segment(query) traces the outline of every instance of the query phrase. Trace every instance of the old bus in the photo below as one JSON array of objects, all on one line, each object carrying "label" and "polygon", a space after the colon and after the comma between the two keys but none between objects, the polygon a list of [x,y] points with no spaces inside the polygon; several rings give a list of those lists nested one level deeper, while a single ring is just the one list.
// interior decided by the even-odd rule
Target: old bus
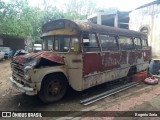
[{"label": "old bus", "polygon": [[135,73],[141,71],[146,70],[148,67],[151,52],[148,46],[147,38],[145,34],[139,32],[117,28],[110,27],[91,23],[87,22],[75,22],[70,20],[64,19],[59,19],[46,23],[42,28],[43,49],[44,51],[36,53],[32,53],[16,57],[11,64],[12,72],[13,70],[12,76],[10,79],[14,86],[21,91],[29,95],[34,95],[38,94],[43,102],[51,102],[59,100],[65,95],[68,85],[72,87],[75,91],[81,91],[89,88],[109,81],[127,76]]}]

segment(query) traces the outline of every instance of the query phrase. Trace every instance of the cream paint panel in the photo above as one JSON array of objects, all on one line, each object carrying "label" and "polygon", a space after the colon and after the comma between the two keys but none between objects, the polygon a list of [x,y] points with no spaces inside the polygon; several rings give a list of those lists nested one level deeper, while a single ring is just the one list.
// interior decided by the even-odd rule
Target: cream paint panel
[{"label": "cream paint panel", "polygon": [[149,29],[148,42],[152,49],[152,58],[160,58],[160,46],[159,48],[160,42],[160,21],[159,23],[160,19],[160,5],[153,5],[143,8],[132,11],[130,14],[129,28],[132,30],[134,30],[139,31],[142,27],[147,26]]},{"label": "cream paint panel", "polygon": [[69,78],[69,83],[72,88],[77,91],[82,91],[83,90],[82,86],[83,82],[82,73],[82,69],[70,69],[68,70]]},{"label": "cream paint panel", "polygon": [[[46,67],[37,69],[33,69],[29,71],[30,76],[31,74],[31,79],[34,84],[34,82],[37,83],[41,83],[45,75],[46,76],[48,74],[58,72],[64,73],[63,74],[67,76],[65,77],[68,77],[66,72],[64,71],[66,71],[64,66],[58,66],[56,67]],[[38,88],[38,92],[40,89],[40,85]]]},{"label": "cream paint panel", "polygon": [[[33,82],[39,83],[43,80],[44,76],[50,73],[60,72],[65,73],[63,74],[67,77],[68,81],[72,88],[78,91],[81,91],[82,90],[82,86],[83,82],[82,75],[83,71],[82,70],[82,55],[77,53],[78,54],[74,53],[76,54],[59,54],[59,56],[63,57],[65,61],[66,65],[62,66],[52,67],[45,67],[37,69],[34,69],[28,72],[31,74],[32,78],[31,78]],[[80,62],[73,62],[74,60],[78,60]],[[40,90],[40,86],[39,85],[38,90]]]},{"label": "cream paint panel", "polygon": [[83,70],[82,66],[83,67],[82,63],[83,65],[82,61],[83,62],[82,58],[82,54],[76,53],[72,53],[68,54],[61,54],[62,58],[63,56],[65,60],[66,65],[67,63],[66,67],[67,71],[66,71],[68,75],[69,81],[69,83],[74,90],[81,91],[82,89],[83,80],[82,75],[83,71],[82,68]]}]

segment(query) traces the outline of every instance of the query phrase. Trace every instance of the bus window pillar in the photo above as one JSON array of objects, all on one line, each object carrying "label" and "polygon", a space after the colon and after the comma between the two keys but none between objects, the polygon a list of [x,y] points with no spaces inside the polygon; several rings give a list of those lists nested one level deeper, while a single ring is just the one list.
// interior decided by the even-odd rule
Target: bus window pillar
[{"label": "bus window pillar", "polygon": [[102,16],[101,12],[98,12],[97,15],[97,24],[100,24],[101,26],[102,22]]},{"label": "bus window pillar", "polygon": [[119,25],[119,21],[118,16],[118,10],[116,14],[115,13],[114,22],[114,27],[117,27],[118,29]]}]

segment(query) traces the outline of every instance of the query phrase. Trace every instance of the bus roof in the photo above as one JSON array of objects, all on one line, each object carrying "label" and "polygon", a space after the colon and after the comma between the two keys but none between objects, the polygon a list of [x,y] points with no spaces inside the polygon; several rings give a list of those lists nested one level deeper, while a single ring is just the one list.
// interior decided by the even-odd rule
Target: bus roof
[{"label": "bus roof", "polygon": [[142,37],[146,38],[147,37],[146,34],[139,32],[131,30],[124,29],[120,28],[118,28],[102,25],[96,24],[89,22],[76,21],[72,21],[67,19],[56,19],[58,20],[54,20],[47,23],[42,26],[42,32],[45,33],[50,31],[59,29],[70,28],[74,29],[79,32],[81,31],[90,32],[105,33],[109,34],[122,35],[127,36]]}]

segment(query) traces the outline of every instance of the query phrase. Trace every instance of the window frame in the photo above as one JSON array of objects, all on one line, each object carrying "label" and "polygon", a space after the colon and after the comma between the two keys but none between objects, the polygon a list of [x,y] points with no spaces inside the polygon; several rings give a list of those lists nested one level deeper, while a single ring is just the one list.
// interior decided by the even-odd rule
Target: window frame
[{"label": "window frame", "polygon": [[[79,43],[78,44],[78,51],[76,51],[76,53],[80,51],[80,38],[76,35],[54,35],[52,36],[48,36],[43,38],[43,43],[42,47],[43,45],[43,50],[47,51],[49,51],[47,46],[47,50],[46,49],[46,45],[48,45],[48,39],[52,39],[53,43],[52,41],[53,45],[52,46],[53,50],[52,51],[56,53],[75,53],[75,52],[71,50],[71,45],[72,47],[71,43],[72,45],[71,41],[72,43],[72,37],[77,37]],[[67,36],[70,40],[69,41],[69,48],[67,52],[57,51],[56,49],[56,52],[54,48],[55,42],[55,37],[57,36],[62,36],[63,38]],[[59,39],[58,42],[58,47],[60,44],[59,43]]]},{"label": "window frame", "polygon": [[[99,42],[101,47],[101,51],[104,52],[111,51],[116,52],[114,51],[119,51],[120,47],[119,48],[119,43],[116,35],[114,34],[108,34],[104,33],[100,33],[98,34]],[[102,43],[101,42],[100,35],[105,35],[110,36],[114,38],[115,38],[117,49],[118,50],[108,50],[110,49],[106,50],[103,50]]]},{"label": "window frame", "polygon": [[[98,37],[97,38],[97,33],[95,32],[91,32],[83,31],[82,34],[82,48],[81,48],[83,53],[100,53],[101,52],[101,48]],[[90,46],[86,47],[87,48],[97,48],[100,50],[92,51],[93,50],[89,51],[91,50],[87,51],[83,49],[85,48],[84,46],[84,36],[83,38],[84,34],[88,34],[88,39],[90,43],[90,35],[94,34],[95,36],[95,40],[97,44],[97,47],[88,47]]]},{"label": "window frame", "polygon": [[[141,50],[142,48],[142,41],[141,37],[135,37],[133,38],[135,49],[136,50]],[[135,44],[135,40],[136,38],[140,40],[140,48],[137,48]]]},{"label": "window frame", "polygon": [[[141,40],[142,49],[148,49],[149,48],[148,43],[148,39],[146,38],[143,39],[142,37]],[[143,46],[143,40],[147,41],[146,42],[146,45],[148,46],[144,47]]]},{"label": "window frame", "polygon": [[[118,43],[121,51],[122,50],[124,51],[129,50],[135,50],[134,41],[132,36],[119,35],[118,36]],[[120,37],[124,37],[129,38],[131,39],[133,48],[131,49],[122,49],[120,41]]]}]

